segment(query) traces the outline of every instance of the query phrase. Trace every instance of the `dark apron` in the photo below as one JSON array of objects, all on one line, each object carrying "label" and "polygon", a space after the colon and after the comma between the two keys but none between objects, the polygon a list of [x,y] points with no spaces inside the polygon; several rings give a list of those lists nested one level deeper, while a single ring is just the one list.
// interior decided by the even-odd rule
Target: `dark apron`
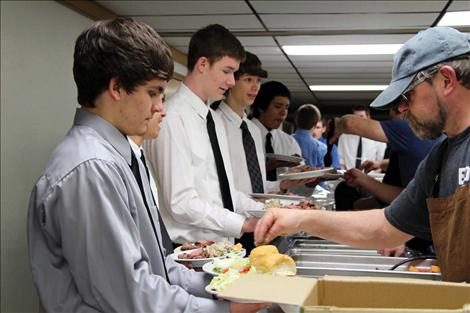
[{"label": "dark apron", "polygon": [[432,198],[427,198],[426,201],[429,213],[431,232],[443,278],[444,281],[462,282],[463,281],[470,282],[470,185],[465,185],[456,189],[455,193],[447,197],[439,198],[439,181],[443,152],[441,152]]}]

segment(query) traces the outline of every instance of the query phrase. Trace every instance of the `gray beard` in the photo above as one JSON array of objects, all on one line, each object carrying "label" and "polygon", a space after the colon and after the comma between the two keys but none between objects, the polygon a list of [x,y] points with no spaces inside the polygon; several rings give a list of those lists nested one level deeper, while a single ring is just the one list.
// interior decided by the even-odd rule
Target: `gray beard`
[{"label": "gray beard", "polygon": [[419,121],[416,117],[409,113],[407,118],[409,119],[411,128],[418,138],[425,140],[426,139],[435,139],[441,136],[443,132],[445,126],[445,122],[447,117],[447,112],[443,108],[442,104],[438,102],[438,109],[439,107],[438,116],[438,121]]}]

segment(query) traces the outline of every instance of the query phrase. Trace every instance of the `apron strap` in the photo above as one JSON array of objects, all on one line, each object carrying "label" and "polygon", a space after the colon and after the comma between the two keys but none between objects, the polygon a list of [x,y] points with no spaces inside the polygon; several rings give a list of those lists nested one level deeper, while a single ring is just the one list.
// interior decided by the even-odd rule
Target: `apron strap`
[{"label": "apron strap", "polygon": [[440,177],[442,166],[444,155],[447,150],[448,144],[448,138],[446,138],[442,143],[440,147],[438,152],[436,161],[437,165],[435,172],[434,181],[433,191],[432,194],[433,198],[437,198],[439,197],[440,187]]}]

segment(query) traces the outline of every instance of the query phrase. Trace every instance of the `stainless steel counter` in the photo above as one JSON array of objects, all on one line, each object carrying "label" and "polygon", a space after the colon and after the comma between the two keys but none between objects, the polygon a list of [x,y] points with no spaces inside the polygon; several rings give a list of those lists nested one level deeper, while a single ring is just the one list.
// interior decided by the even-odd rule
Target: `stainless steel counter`
[{"label": "stainless steel counter", "polygon": [[394,270],[390,270],[392,266],[407,259],[396,257],[387,257],[379,255],[376,250],[366,249],[360,249],[334,243],[330,241],[326,241],[315,239],[301,238],[303,239],[291,239],[286,253],[292,257],[297,264],[297,275],[316,277],[327,275],[356,276],[391,277],[399,277],[414,278],[432,280],[441,280],[441,276],[439,273],[421,272],[412,272],[408,271],[408,264],[401,265]]}]

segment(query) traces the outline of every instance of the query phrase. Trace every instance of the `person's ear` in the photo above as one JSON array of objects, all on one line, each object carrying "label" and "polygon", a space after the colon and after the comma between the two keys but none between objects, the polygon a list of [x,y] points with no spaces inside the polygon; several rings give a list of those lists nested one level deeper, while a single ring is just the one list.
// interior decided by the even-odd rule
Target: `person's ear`
[{"label": "person's ear", "polygon": [[121,99],[121,93],[122,89],[118,81],[117,82],[117,78],[113,77],[115,78],[111,78],[108,85],[108,92],[110,96],[113,100],[118,101]]},{"label": "person's ear", "polygon": [[197,61],[194,68],[199,72],[201,73],[205,71],[206,68],[210,65],[207,57],[201,56]]},{"label": "person's ear", "polygon": [[439,75],[441,76],[441,80],[444,88],[443,91],[443,95],[446,96],[453,92],[458,85],[459,83],[455,70],[455,69],[450,66],[446,65],[442,66],[439,70]]}]

